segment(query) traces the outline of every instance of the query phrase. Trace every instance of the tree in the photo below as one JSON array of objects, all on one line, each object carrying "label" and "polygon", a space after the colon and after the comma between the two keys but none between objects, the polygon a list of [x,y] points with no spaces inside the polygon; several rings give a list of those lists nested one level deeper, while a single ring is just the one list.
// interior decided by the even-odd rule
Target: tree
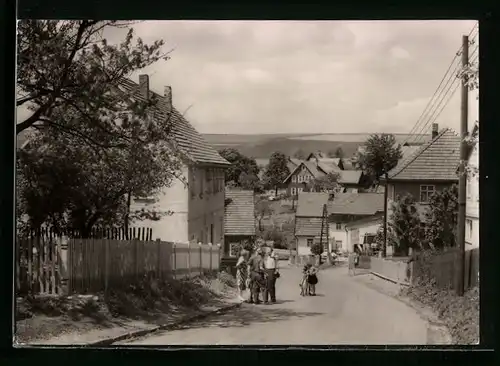
[{"label": "tree", "polygon": [[319,243],[315,243],[310,247],[311,254],[318,256],[322,254],[323,252],[323,248],[321,244]]},{"label": "tree", "polygon": [[242,172],[239,177],[238,179],[239,185],[240,187],[246,190],[252,190],[257,193],[259,193],[263,191],[261,182],[258,176],[254,174],[249,174],[245,172]]},{"label": "tree", "polygon": [[396,140],[393,134],[372,134],[365,143],[365,152],[360,157],[360,165],[365,173],[370,176],[378,184],[381,177],[383,176],[387,177],[388,172],[397,165],[398,161],[402,158],[401,146],[396,144]]},{"label": "tree", "polygon": [[[16,125],[17,134],[31,127],[38,130],[47,129],[56,129],[67,135],[76,136],[79,142],[101,147],[129,147],[137,141],[148,143],[165,139],[169,132],[165,123],[158,124],[152,119],[144,123],[145,118],[157,102],[155,98],[145,101],[132,100],[129,92],[120,89],[122,81],[136,71],[144,68],[162,59],[168,59],[167,53],[162,52],[163,41],[159,40],[147,45],[140,38],[135,40],[130,21],[66,20],[68,21],[27,19],[18,21],[17,43],[18,47],[17,92],[16,106],[31,111],[29,116]],[[109,44],[103,35],[103,31],[109,28],[129,28],[126,37],[120,44],[114,45]]]},{"label": "tree", "polygon": [[395,254],[407,256],[410,248],[413,249],[421,248],[426,245],[423,236],[424,232],[422,227],[422,223],[420,217],[415,201],[411,195],[404,195],[406,196],[396,198],[398,199],[392,203],[392,213],[388,223],[388,231],[387,242],[393,246]]},{"label": "tree", "polygon": [[314,179],[310,185],[313,191],[318,192],[332,192],[336,190],[339,186],[338,181],[340,177],[339,173],[332,172],[323,176],[317,177],[319,178]]},{"label": "tree", "polygon": [[456,247],[457,242],[458,210],[458,187],[454,184],[451,188],[447,188],[435,193],[430,197],[429,204],[429,208],[426,214],[427,227],[426,228],[426,238],[433,248],[438,249],[442,249],[446,247]]},{"label": "tree", "polygon": [[306,157],[307,157],[305,152],[300,148],[294,153],[294,157],[297,159],[302,160],[306,159]]},{"label": "tree", "polygon": [[287,162],[288,160],[284,154],[279,152],[274,152],[271,156],[269,163],[266,170],[264,174],[264,180],[267,186],[275,188],[275,194],[278,195],[278,187],[281,186],[290,173]]},{"label": "tree", "polygon": [[128,149],[120,148],[108,148],[105,153],[88,145],[78,145],[78,139],[57,130],[46,130],[33,136],[26,148],[18,152],[17,167],[17,187],[20,215],[25,215],[27,227],[36,229],[43,224],[48,224],[58,229],[76,229],[86,238],[95,225],[118,226],[127,225],[130,220],[159,219],[163,213],[157,211],[153,208],[130,212],[128,197],[146,197],[155,196],[161,188],[168,186],[178,175],[180,164],[177,153],[161,143],[149,144],[136,143]]},{"label": "tree", "polygon": [[261,199],[256,202],[255,209],[254,213],[258,223],[258,227],[259,231],[263,231],[262,222],[263,219],[271,215],[273,211],[272,210],[271,205],[269,201],[265,199]]},{"label": "tree", "polygon": [[[244,155],[235,149],[231,148],[227,148],[219,151],[219,154],[231,163],[231,167],[227,168],[225,174],[225,178],[226,182],[233,181],[235,185],[239,187],[242,185],[240,181],[240,177],[247,179],[254,176],[258,177],[259,172],[259,168],[255,160]],[[241,176],[243,172],[245,175]],[[244,183],[247,184],[248,180]],[[250,178],[253,180],[255,178]]]}]

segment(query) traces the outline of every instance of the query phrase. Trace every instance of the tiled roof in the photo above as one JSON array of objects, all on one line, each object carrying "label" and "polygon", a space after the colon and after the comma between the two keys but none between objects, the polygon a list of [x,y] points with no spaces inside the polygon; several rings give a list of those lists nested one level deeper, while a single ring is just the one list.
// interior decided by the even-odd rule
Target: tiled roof
[{"label": "tiled roof", "polygon": [[384,194],[376,193],[337,193],[333,200],[328,202],[328,214],[363,215],[372,215],[379,211],[383,211]]},{"label": "tiled roof", "polygon": [[295,223],[295,236],[320,236],[321,232],[322,218],[320,217],[297,217]]},{"label": "tiled roof", "polygon": [[[172,127],[172,131],[177,148],[189,159],[196,163],[224,165],[230,165],[230,163],[217,153],[214,147],[207,143],[205,140],[179,112],[174,108],[169,106],[167,100],[162,96],[150,90],[150,96],[158,98],[157,107],[155,111],[155,118],[170,122]],[[125,91],[130,93],[132,97],[138,100],[144,100],[140,92],[138,84],[128,79],[122,79],[120,85]]]},{"label": "tiled roof", "polygon": [[318,161],[317,165],[321,170],[327,174],[330,173],[336,172],[338,173],[342,171],[338,166],[338,165],[333,162],[326,162],[321,160],[319,161]]},{"label": "tiled roof", "polygon": [[343,184],[358,184],[360,181],[362,175],[362,171],[352,170],[343,170],[341,171],[340,172],[340,176],[338,182],[338,183]]},{"label": "tiled roof", "polygon": [[450,129],[444,129],[431,141],[419,147],[406,158],[402,158],[396,167],[389,172],[389,178],[395,180],[436,180],[455,181],[459,179],[455,172],[460,160],[460,137]]},{"label": "tiled roof", "polygon": [[301,192],[298,196],[296,215],[296,217],[322,217],[323,213],[323,206],[328,202],[329,194],[327,193],[305,192]]},{"label": "tiled roof", "polygon": [[225,235],[255,235],[254,192],[248,190],[226,189],[225,193],[225,197],[228,202],[225,208],[225,222],[224,231]]}]

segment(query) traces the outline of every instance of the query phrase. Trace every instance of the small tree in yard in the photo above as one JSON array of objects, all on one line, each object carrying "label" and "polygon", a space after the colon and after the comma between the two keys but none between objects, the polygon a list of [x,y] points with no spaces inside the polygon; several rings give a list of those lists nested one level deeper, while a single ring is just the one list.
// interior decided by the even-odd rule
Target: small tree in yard
[{"label": "small tree in yard", "polygon": [[279,186],[281,186],[290,173],[290,171],[287,164],[288,160],[284,154],[279,152],[274,152],[271,156],[270,160],[264,175],[264,181],[266,182],[266,186],[271,187],[275,189],[275,193],[277,196]]},{"label": "small tree in yard", "polygon": [[398,254],[406,256],[409,254],[409,249],[415,249],[425,247],[425,242],[423,239],[423,231],[422,224],[419,213],[416,206],[415,201],[411,195],[407,195],[399,198],[392,204],[392,213],[389,221],[388,222],[388,242],[393,245],[395,254]]},{"label": "small tree in yard", "polygon": [[429,209],[426,213],[427,226],[425,234],[426,238],[433,248],[438,249],[442,249],[446,247],[456,247],[457,240],[458,208],[458,189],[456,185],[453,185],[452,187],[433,194],[430,198],[429,205]]},{"label": "small tree in yard", "polygon": [[258,224],[258,227],[259,231],[263,231],[262,222],[262,221],[265,217],[269,217],[272,213],[271,203],[268,200],[262,199],[258,201],[257,202],[255,206],[255,216],[257,220]]},{"label": "small tree in yard", "polygon": [[[323,248],[321,244],[319,243],[314,243],[311,247],[310,249],[311,253],[312,254],[316,256],[320,256],[322,254],[323,250]],[[320,263],[321,261],[321,256],[320,258]]]}]

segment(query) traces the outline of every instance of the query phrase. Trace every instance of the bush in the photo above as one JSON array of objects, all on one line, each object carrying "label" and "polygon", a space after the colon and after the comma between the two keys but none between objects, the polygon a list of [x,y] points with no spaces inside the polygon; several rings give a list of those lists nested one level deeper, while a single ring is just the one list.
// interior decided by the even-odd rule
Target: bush
[{"label": "bush", "polygon": [[408,297],[419,302],[435,311],[440,318],[444,321],[452,336],[454,343],[459,344],[476,344],[479,339],[479,288],[475,287],[471,289],[462,297],[457,296],[451,285],[447,288],[438,288],[437,284],[433,275],[431,268],[433,257],[441,253],[441,251],[426,250],[419,253],[414,259],[418,264],[418,272],[414,272],[415,282],[407,289],[404,292]]},{"label": "bush", "polygon": [[323,251],[322,245],[319,243],[314,243],[311,247],[311,253],[314,255],[321,255]]}]

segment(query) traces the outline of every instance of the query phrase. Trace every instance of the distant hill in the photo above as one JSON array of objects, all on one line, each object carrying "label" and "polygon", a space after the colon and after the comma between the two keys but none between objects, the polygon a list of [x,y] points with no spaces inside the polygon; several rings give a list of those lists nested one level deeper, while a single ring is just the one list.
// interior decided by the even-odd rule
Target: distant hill
[{"label": "distant hill", "polygon": [[[256,158],[269,158],[273,152],[279,151],[287,155],[292,156],[300,149],[306,153],[314,152],[319,150],[325,153],[341,147],[344,153],[345,157],[350,157],[354,154],[358,147],[366,141],[371,134],[365,133],[353,134],[268,134],[258,135],[208,134],[204,135],[205,139],[218,149],[227,148],[235,148],[244,155]],[[408,138],[409,134],[394,134],[398,142],[402,143]],[[418,138],[414,137],[410,140],[419,140],[424,141],[428,138],[423,136]]]}]

